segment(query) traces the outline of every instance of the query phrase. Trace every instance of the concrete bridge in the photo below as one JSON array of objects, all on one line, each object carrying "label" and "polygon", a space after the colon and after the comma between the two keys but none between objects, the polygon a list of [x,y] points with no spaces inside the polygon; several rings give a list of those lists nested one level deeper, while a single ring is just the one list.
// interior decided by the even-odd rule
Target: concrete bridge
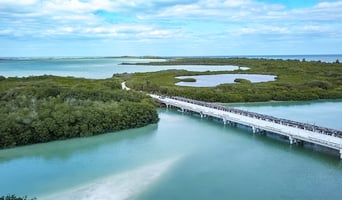
[{"label": "concrete bridge", "polygon": [[285,119],[277,118],[272,116],[226,107],[219,104],[211,103],[173,96],[165,96],[151,95],[151,97],[159,101],[169,107],[174,107],[178,108],[183,112],[188,111],[198,113],[202,118],[209,116],[220,119],[226,124],[234,125],[239,124],[250,127],[254,133],[265,131],[275,133],[287,137],[289,140],[290,144],[300,143],[304,141],[337,150],[340,155],[341,160],[342,158],[342,131],[332,129],[318,126],[306,123],[303,123]]}]

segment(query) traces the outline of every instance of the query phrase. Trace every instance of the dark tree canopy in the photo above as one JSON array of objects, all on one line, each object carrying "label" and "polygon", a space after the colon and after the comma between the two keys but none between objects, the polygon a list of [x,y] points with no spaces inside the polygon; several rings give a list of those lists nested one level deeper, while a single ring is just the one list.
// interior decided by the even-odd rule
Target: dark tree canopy
[{"label": "dark tree canopy", "polygon": [[5,148],[77,137],[82,137],[96,135],[108,132],[132,128],[141,127],[158,121],[158,115],[153,102],[147,95],[139,92],[121,90],[121,85],[119,81],[114,79],[100,80],[91,80],[71,78],[65,78],[49,76],[43,76],[41,77],[19,78],[9,78],[2,82],[0,89],[0,148]]},{"label": "dark tree canopy", "polygon": [[4,196],[0,196],[0,200],[36,200],[36,198],[28,198],[27,196],[21,197],[19,197],[15,195],[8,195]]}]

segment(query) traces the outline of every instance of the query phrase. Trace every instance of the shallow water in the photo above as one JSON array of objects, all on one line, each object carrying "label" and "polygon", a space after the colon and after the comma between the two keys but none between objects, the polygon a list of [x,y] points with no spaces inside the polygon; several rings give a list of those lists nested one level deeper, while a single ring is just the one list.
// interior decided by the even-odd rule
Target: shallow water
[{"label": "shallow water", "polygon": [[58,193],[46,196],[41,198],[43,200],[57,200],[61,199],[61,197],[65,200],[73,200],[75,199],[80,200],[111,199],[115,200],[130,199],[134,198],[156,181],[156,180],[171,168],[181,157],[175,157],[167,160],[141,167],[140,168],[104,178],[93,181],[87,184],[82,185],[74,188],[71,188],[63,192]]},{"label": "shallow water", "polygon": [[338,130],[342,130],[342,119],[341,121],[342,113],[342,100],[330,101],[326,101],[323,100],[319,101],[293,102],[276,102],[248,103],[228,104],[226,105],[249,111],[265,114],[281,118],[289,118],[293,120],[298,121],[305,123],[309,123],[325,127],[333,128]]},{"label": "shallow water", "polygon": [[[278,140],[267,136],[255,135],[247,130],[225,126],[221,123],[182,113],[176,111],[159,109],[160,123],[142,128],[129,130],[92,137],[47,143],[0,151],[0,194],[12,193],[50,199],[57,196],[61,199],[73,198],[94,199],[104,197],[111,199],[340,199],[342,192],[339,185],[342,181],[342,162],[334,152],[320,152],[315,148],[289,145],[288,141]],[[276,108],[278,112],[285,114],[292,107],[305,110],[302,116],[306,119],[310,118],[324,124],[336,117],[335,123],[339,123],[342,113],[333,109],[328,109],[324,112],[330,112],[330,118],[321,118],[315,114],[317,110],[323,111],[326,106],[340,108],[342,101],[337,102],[307,102],[313,109],[304,109],[308,104],[286,103]],[[262,107],[248,105],[249,110]],[[286,118],[293,119],[293,115],[290,111]]]},{"label": "shallow water", "polygon": [[179,81],[181,82],[176,83],[176,85],[181,86],[202,87],[213,87],[217,86],[221,84],[230,83],[235,83],[235,79],[239,78],[248,80],[253,83],[264,82],[274,81],[276,77],[277,76],[270,75],[250,74],[218,74],[214,75],[207,75],[187,76],[180,76],[175,78],[181,79],[192,78],[196,79],[196,82],[185,82]]},{"label": "shallow water", "polygon": [[171,69],[183,69],[193,71],[203,71],[212,70],[210,71],[224,70],[231,71],[239,69],[237,66],[208,66],[188,65],[166,66],[155,66],[133,65],[119,65],[122,63],[144,63],[156,61],[165,61],[161,59],[144,59],[122,58],[62,58],[58,59],[54,58],[48,59],[10,59],[0,60],[0,75],[7,77],[22,77],[44,75],[69,76],[88,78],[96,79],[109,78],[116,73],[150,72]]},{"label": "shallow water", "polygon": [[[142,128],[123,131],[93,137],[74,139],[34,145],[0,151],[0,195],[11,194],[35,196],[41,199],[190,199],[311,199],[341,199],[342,163],[336,152],[320,151],[314,147],[290,146],[287,141],[254,134],[247,130],[225,126],[221,123],[174,111],[160,109],[159,113],[160,119],[159,123]],[[48,74],[94,78],[104,78],[111,77],[113,73],[161,70],[175,66],[125,66],[117,64],[128,60],[108,59],[93,60],[79,59],[52,59],[52,61],[35,59],[15,62],[0,61],[0,74],[7,76],[23,76]],[[279,117],[316,124],[342,130],[342,101],[328,101],[324,102],[301,102],[253,104],[233,104],[239,108],[273,115]],[[235,66],[176,66],[198,71],[230,69],[234,70]],[[137,62],[133,58],[130,62]]]}]

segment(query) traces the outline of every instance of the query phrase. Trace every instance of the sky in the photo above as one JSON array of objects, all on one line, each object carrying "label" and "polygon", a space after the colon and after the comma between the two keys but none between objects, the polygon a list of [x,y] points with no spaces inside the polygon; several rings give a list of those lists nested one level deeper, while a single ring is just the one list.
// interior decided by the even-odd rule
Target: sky
[{"label": "sky", "polygon": [[297,55],[320,54],[342,54],[342,1],[334,0],[0,0],[0,57],[31,56],[39,57],[52,56],[122,56],[126,55],[137,56],[151,55],[160,56],[217,56],[240,55]]}]

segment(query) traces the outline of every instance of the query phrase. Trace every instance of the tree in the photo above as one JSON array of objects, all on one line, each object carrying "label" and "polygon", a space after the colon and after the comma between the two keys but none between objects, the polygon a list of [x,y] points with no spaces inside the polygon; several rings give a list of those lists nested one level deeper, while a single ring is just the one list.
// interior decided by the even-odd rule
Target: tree
[{"label": "tree", "polygon": [[36,198],[29,198],[26,196],[22,197],[18,197],[15,195],[5,195],[7,196],[2,196],[1,195],[0,200],[36,200]]},{"label": "tree", "polygon": [[[148,96],[143,93],[131,91],[125,91],[121,90],[119,81],[110,79],[108,80],[81,80],[74,78],[68,78],[45,76],[41,77],[6,79],[0,88],[0,149],[24,145],[78,137],[85,137],[124,129],[141,127],[158,121],[158,115],[154,103]],[[77,81],[77,86],[72,82]]]}]

